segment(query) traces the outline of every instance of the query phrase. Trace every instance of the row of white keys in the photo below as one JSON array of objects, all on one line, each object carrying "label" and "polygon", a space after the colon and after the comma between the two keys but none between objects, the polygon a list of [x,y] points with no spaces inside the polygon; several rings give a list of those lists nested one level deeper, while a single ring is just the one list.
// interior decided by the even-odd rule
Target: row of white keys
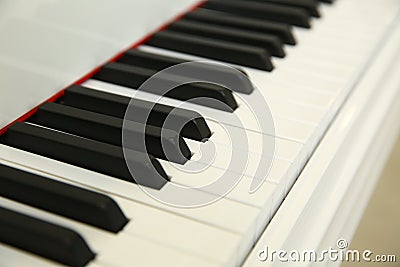
[{"label": "row of white keys", "polygon": [[[301,42],[295,47],[288,47],[288,54],[293,57],[285,63],[283,59],[274,59],[279,65],[275,72],[268,78],[271,80],[276,80],[274,76],[279,76],[279,67],[284,68],[289,68],[293,65],[293,70],[299,72],[309,72],[307,65],[308,62],[318,60],[322,67],[326,64],[326,67],[341,66],[340,72],[344,73],[346,69],[350,73],[361,63],[373,46],[380,38],[384,29],[386,29],[394,17],[395,13],[390,10],[390,5],[382,5],[385,7],[378,7],[376,0],[370,1],[342,1],[337,3],[335,7],[329,10],[329,14],[321,19],[321,22],[316,23],[312,31],[295,30],[301,37]],[[341,80],[345,81],[349,78],[338,73],[315,69],[318,74],[331,75],[337,81]],[[298,68],[297,61],[301,58],[300,63],[305,64],[305,68]],[[328,59],[329,65],[324,62],[324,58]],[[290,81],[297,83],[297,79],[290,79]],[[364,12],[354,12],[362,8]],[[297,57],[298,54],[304,54],[304,57]],[[279,78],[285,80],[288,76]],[[321,86],[321,90],[324,90],[324,86]],[[342,88],[332,88],[337,90]]]},{"label": "row of white keys", "polygon": [[[191,221],[206,225],[233,234],[238,237],[237,242],[232,242],[235,246],[239,246],[235,251],[237,256],[234,260],[245,256],[249,248],[256,240],[256,232],[261,230],[257,225],[259,221],[260,208],[242,203],[243,201],[239,201],[228,198],[223,198],[211,205],[193,209],[185,209],[172,207],[159,202],[148,196],[136,184],[130,183],[104,175],[80,168],[46,158],[13,148],[1,145],[0,150],[1,158],[7,162],[11,162],[32,170],[45,170],[46,174],[57,179],[82,185],[105,193],[123,199],[134,202],[140,205],[148,206],[164,212],[165,214],[170,213],[189,219]],[[163,195],[170,195],[176,192],[172,190],[171,184],[167,183],[160,191],[149,189],[156,198],[163,199]],[[200,199],[207,198],[212,194],[196,190],[191,192],[191,197]],[[182,180],[186,177],[190,179],[189,174],[183,173],[181,178],[174,175],[173,179]],[[267,216],[270,215],[270,211],[271,207],[267,207]],[[212,253],[203,249],[204,253]],[[183,232],[176,232],[180,236]],[[183,243],[182,246],[186,246],[189,244]],[[271,182],[273,188],[275,184]],[[247,193],[249,188],[245,188]],[[220,242],[225,242],[223,238]],[[179,226],[178,222],[175,226]],[[192,236],[188,234],[185,236]]]},{"label": "row of white keys", "polygon": [[[164,232],[167,236],[172,233],[179,234],[176,230],[167,228],[175,226],[168,221],[170,215],[160,212],[158,213],[165,216],[162,221],[165,228],[160,228],[159,221],[154,223],[147,221],[149,228],[142,227],[143,222],[137,221],[141,218],[150,220],[155,218],[148,218],[146,213],[150,210],[139,209],[138,213],[119,234],[111,233],[65,218],[0,197],[1,206],[11,210],[61,226],[68,228],[80,234],[84,239],[96,255],[96,257],[93,261],[94,266],[141,266],[145,265],[150,266],[159,266],[166,264],[184,266],[188,264],[195,266],[203,266],[200,264],[222,265],[220,263],[197,256],[190,252],[178,249],[150,239],[149,237],[157,238],[156,234],[161,234]],[[135,226],[137,230],[154,230],[154,235],[148,236],[134,234]],[[209,236],[210,241],[214,241],[214,243],[207,244],[209,248],[214,249],[215,241],[212,236]],[[178,242],[183,238],[181,234],[174,237]],[[121,205],[125,212],[129,214],[130,210],[126,210],[127,206]],[[195,242],[187,242],[187,246],[195,246]],[[178,218],[174,223],[182,223],[183,219]],[[195,239],[199,233],[190,233]],[[191,223],[182,226],[188,225],[193,226],[197,224],[189,221]],[[232,238],[227,238],[227,241],[232,241]],[[24,266],[22,265],[8,265],[11,266]],[[9,261],[19,260],[14,258]],[[183,229],[180,231],[184,232],[187,230]],[[205,228],[203,224],[200,228]],[[212,254],[212,249],[208,253]],[[229,247],[230,243],[225,245]],[[158,228],[154,228],[157,224]],[[25,266],[31,266],[30,264]]]},{"label": "row of white keys", "polygon": [[[222,149],[229,148],[236,149],[255,154],[262,154],[261,147],[266,144],[262,142],[269,144],[272,142],[275,143],[275,150],[262,156],[271,156],[273,152],[274,158],[283,159],[292,162],[298,162],[301,156],[305,156],[300,153],[303,151],[303,145],[299,143],[275,137],[276,136],[265,135],[252,131],[245,130],[231,125],[224,125],[223,123],[208,119],[206,121],[212,132],[211,136],[208,140],[215,144],[217,152],[220,147]],[[190,140],[186,140],[191,148],[201,145],[207,146],[209,142],[201,143]],[[239,137],[234,133],[239,132],[245,135],[247,140],[241,140],[241,142],[236,142]],[[217,158],[220,155],[216,154]]]},{"label": "row of white keys", "polygon": [[[214,150],[213,145],[210,141],[206,143],[198,143],[194,144],[198,149],[194,150],[192,144],[188,144],[192,152],[195,151],[191,159],[183,165],[171,163],[175,165],[179,168],[190,170],[191,169],[196,169],[197,164],[209,166],[234,173],[247,176],[257,180],[264,180],[268,173],[269,163],[274,162],[285,162],[285,165],[288,165],[288,168],[285,168],[285,173],[290,173],[295,176],[299,173],[302,163],[299,158],[294,159],[294,161],[288,161],[288,160],[270,157],[256,153],[248,152],[244,150],[228,148],[221,145]],[[216,151],[215,155],[208,155],[208,151]],[[265,172],[256,171],[261,167]],[[275,181],[277,179],[275,175],[274,177]]]},{"label": "row of white keys", "polygon": [[[285,160],[275,159],[270,172],[266,180],[255,194],[249,194],[250,185],[253,176],[239,175],[243,176],[241,181],[224,199],[213,205],[210,213],[209,208],[205,208],[204,212],[183,212],[180,210],[173,209],[173,213],[177,211],[180,215],[192,217],[205,223],[214,225],[220,228],[227,228],[227,230],[243,234],[248,243],[244,242],[245,246],[252,243],[256,237],[264,228],[273,213],[281,203],[291,185],[290,181],[293,181],[299,172],[297,165]],[[102,191],[122,196],[129,199],[139,191],[143,197],[143,192],[140,192],[135,184],[131,184],[102,175],[74,167],[55,161],[51,160],[16,149],[5,146],[0,146],[2,158],[12,162],[16,162],[33,169],[43,170],[54,175],[93,187]],[[221,168],[211,167],[200,173],[195,174],[187,173],[178,170],[179,165],[161,161],[172,182],[188,186],[195,186],[201,184],[208,183],[210,179],[217,179],[223,174],[230,172],[234,177],[241,173],[239,169],[236,173],[220,166]],[[232,212],[232,216],[226,216],[226,220],[235,220],[235,210],[245,209],[249,209],[250,214],[248,222],[232,224],[223,219],[213,217],[222,211],[226,213],[228,207]],[[142,198],[132,198],[136,201],[143,202],[150,205],[159,204],[158,202],[147,203],[146,197]],[[110,180],[99,180],[96,176]],[[168,185],[162,190],[168,192]],[[222,150],[218,155],[226,155]],[[242,228],[246,223],[250,226]],[[155,205],[160,208],[162,205]],[[249,208],[241,204],[250,206]],[[67,174],[72,173],[71,177]],[[209,193],[214,194],[211,190]],[[78,171],[82,170],[82,174]],[[97,182],[105,182],[100,184]],[[237,206],[234,202],[238,202]]]},{"label": "row of white keys", "polygon": [[[186,166],[190,168],[190,164],[205,164],[222,170],[244,175],[253,179],[262,180],[272,180],[278,184],[283,182],[286,188],[290,187],[292,182],[296,178],[303,167],[308,156],[304,153],[303,146],[297,143],[269,136],[264,136],[258,133],[249,131],[245,131],[247,138],[247,143],[243,140],[229,139],[234,131],[243,131],[243,130],[233,126],[218,124],[209,120],[208,124],[214,133],[206,142],[198,142],[191,140],[186,141],[193,154],[192,157],[182,168]],[[263,146],[263,142],[268,142],[267,148],[273,149],[273,144],[275,147],[275,151],[268,151],[264,154],[256,150]],[[273,159],[272,170],[275,170],[279,166],[279,174],[268,175],[268,165]],[[246,163],[245,167],[240,164],[235,164],[235,160],[239,160]],[[263,168],[265,171],[258,172],[258,168]]]},{"label": "row of white keys", "polygon": [[[105,256],[100,255],[101,251],[93,261],[88,263],[85,267],[121,267],[142,266],[163,266],[163,264],[168,264],[168,266],[206,266],[219,267],[223,265],[200,258],[178,250],[137,237],[133,238],[129,238],[128,242],[120,243],[121,238],[109,244],[110,248],[115,247],[111,250],[105,249],[107,256],[112,255],[108,258]],[[0,255],[1,259],[0,267],[20,266],[39,267],[61,267],[65,266],[35,255],[15,248],[0,244]],[[111,254],[116,251],[115,257]]]},{"label": "row of white keys", "polygon": [[[128,198],[135,197],[128,192],[134,192],[138,191],[137,185],[128,183],[100,174],[86,170],[16,149],[4,145],[0,146],[1,158],[10,162],[17,163],[32,169],[43,170],[56,176],[61,177],[96,188],[118,195]],[[231,173],[233,177],[243,177],[242,182],[231,193],[226,196],[227,199],[263,209],[266,205],[259,201],[252,200],[254,197],[262,194],[249,194],[250,184],[253,177],[242,173],[228,170],[226,168],[210,166],[200,173],[191,173],[185,172],[185,166],[160,160],[167,174],[171,176],[171,181],[189,186],[203,185],[218,178],[223,174],[227,172]],[[287,184],[288,180],[296,177],[299,171],[297,168],[293,168],[293,163],[285,160],[274,159],[271,169],[265,180],[272,188],[279,186],[279,190],[275,194],[277,202],[284,197],[285,190],[291,185]],[[227,226],[217,218],[213,218],[211,215],[204,218],[198,217],[198,219],[222,228],[228,227],[228,230],[235,232],[241,232],[241,225],[231,224]],[[168,183],[160,192],[168,190]],[[102,179],[95,180],[94,176],[100,176]],[[136,196],[142,197],[143,193],[139,190],[140,194]],[[193,162],[193,164],[198,164],[203,166],[205,164]],[[228,205],[235,205],[235,204],[228,201]],[[142,198],[134,199],[142,202]],[[218,206],[219,202],[211,206]],[[273,202],[275,206],[281,204]],[[265,178],[261,176],[259,179]],[[104,184],[99,182],[104,181]]]},{"label": "row of white keys", "polygon": [[[51,178],[69,182],[73,179],[75,184],[84,185],[107,193],[111,193],[122,209],[132,221],[122,232],[135,235],[136,241],[141,242],[140,238],[154,242],[168,248],[166,251],[173,249],[220,263],[229,260],[234,262],[242,260],[249,248],[255,241],[257,237],[263,230],[274,212],[280,204],[285,194],[285,179],[291,163],[281,160],[275,160],[267,180],[254,195],[248,193],[252,178],[243,176],[239,184],[222,200],[210,206],[213,207],[218,204],[218,209],[205,207],[199,214],[195,211],[186,212],[179,210],[177,214],[175,209],[167,209],[162,205],[153,205],[158,203],[147,203],[145,197],[136,202],[137,198],[130,198],[140,192],[136,185],[117,180],[109,177],[106,186],[98,186],[98,176],[89,177],[90,171],[79,172],[79,168],[74,167],[68,168],[68,165],[5,146],[0,147],[2,158],[7,160],[6,164],[23,169],[20,165],[11,165],[10,160],[26,166],[31,171],[36,169],[43,170],[56,175]],[[194,175],[178,171],[172,164],[161,160],[163,166],[171,177],[172,182],[189,186],[201,185],[208,182],[212,178],[228,171],[211,167],[205,171]],[[121,254],[111,251],[111,255],[103,253],[109,248],[99,248],[99,253],[107,259],[102,260],[108,262],[108,257],[120,258]],[[234,214],[244,215],[244,212],[253,216],[246,223],[242,217],[237,223],[238,218]],[[215,221],[210,215],[217,216],[223,212],[226,219]],[[72,178],[65,174],[75,169],[76,175]],[[123,187],[135,188],[137,190],[119,190]],[[118,239],[118,244],[123,245],[126,239]],[[159,221],[163,221],[161,229],[159,225]],[[228,241],[232,246],[223,244]],[[210,243],[217,247],[210,248]],[[230,228],[233,219],[234,227]],[[79,227],[79,233],[84,233]],[[190,242],[193,238],[197,242]],[[150,249],[146,245],[144,249]],[[223,245],[223,249],[217,248]],[[238,255],[237,259],[232,255]],[[248,210],[256,211],[249,213]],[[79,179],[84,177],[89,179]],[[118,185],[114,187],[110,184]]]},{"label": "row of white keys", "polygon": [[[171,176],[171,183],[175,183],[181,185],[191,187],[196,187],[210,184],[224,175],[228,175],[233,180],[238,182],[232,190],[224,196],[224,198],[233,200],[259,209],[259,214],[257,215],[256,228],[256,236],[264,229],[274,213],[280,205],[291,185],[288,185],[293,181],[293,177],[298,177],[293,173],[297,171],[291,169],[291,163],[283,160],[274,160],[265,181],[263,181],[257,191],[249,194],[250,186],[254,178],[246,175],[239,175],[233,172],[211,166],[204,168],[202,172],[195,173],[191,173],[185,176],[176,164],[162,161],[162,164],[167,173]],[[214,188],[198,189],[219,196],[221,192]],[[197,163],[199,167],[203,167],[201,163]]]},{"label": "row of white keys", "polygon": [[[204,224],[147,206],[135,203],[113,195],[113,197],[131,221],[122,232],[125,235],[136,235],[133,241],[142,242],[136,238],[142,238],[167,247],[170,249],[175,249],[195,256],[222,263],[226,260],[232,261],[236,260],[235,255],[244,255],[247,248],[255,242],[255,239],[249,240],[249,243],[243,248],[237,248],[243,241],[240,235]],[[254,239],[261,233],[270,219],[273,212],[280,204],[280,200],[284,193],[281,185],[274,184],[273,181],[264,183],[258,191],[253,194],[249,194],[248,191],[251,181],[250,177],[243,177],[242,181],[238,184],[236,188],[225,197],[255,206],[259,209],[257,221],[255,225],[250,230],[255,231]],[[195,176],[195,177],[188,175],[184,177],[178,172],[171,172],[173,182],[180,182],[185,185],[192,186],[206,182],[209,177],[218,174],[218,171],[211,168],[210,170]],[[277,176],[282,169],[278,167],[272,170],[271,174]],[[99,248],[98,253],[106,257],[107,253],[103,253],[106,249]],[[73,228],[80,233],[87,233],[85,226],[84,229]],[[110,257],[120,257],[120,254],[113,252]],[[10,164],[11,166],[26,170],[24,167]],[[118,244],[125,245],[118,237]],[[39,217],[44,218],[40,212]],[[95,244],[102,241],[96,240]],[[140,250],[134,250],[140,254]],[[40,176],[44,174],[37,172]],[[162,227],[159,226],[162,220]]]},{"label": "row of white keys", "polygon": [[[237,233],[241,233],[250,226],[257,212],[256,209],[249,208],[245,205],[241,205],[236,202],[224,199],[212,205],[203,208],[195,209],[181,209],[168,206],[161,203],[146,195],[136,184],[127,182],[105,175],[50,159],[44,157],[6,146],[0,144],[0,158],[35,170],[44,170],[51,175],[57,177],[85,185],[107,193],[123,197],[130,200],[153,206],[173,212],[205,223],[211,225]],[[160,190],[148,189],[155,197],[168,193],[170,189],[168,183]],[[238,221],[232,220],[237,216],[234,213],[234,206],[246,214],[246,219]],[[221,209],[226,209],[224,219],[220,215]],[[193,198],[203,198],[200,191],[198,196],[193,196]],[[228,225],[225,223],[231,221]]]}]

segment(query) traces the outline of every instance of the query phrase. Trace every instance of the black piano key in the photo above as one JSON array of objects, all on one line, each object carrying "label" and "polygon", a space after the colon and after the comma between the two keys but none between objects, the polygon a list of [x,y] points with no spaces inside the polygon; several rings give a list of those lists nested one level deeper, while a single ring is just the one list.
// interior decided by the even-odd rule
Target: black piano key
[{"label": "black piano key", "polygon": [[161,71],[162,70],[172,66],[188,62],[188,61],[180,59],[174,57],[170,57],[162,55],[155,54],[139,50],[140,49],[130,49],[121,56],[117,61],[125,64],[137,66],[153,70]]},{"label": "black piano key", "polygon": [[[0,138],[0,142],[6,145],[13,147],[76,166],[111,176],[130,182],[134,182],[156,189],[160,189],[166,184],[168,177],[158,160],[151,155],[136,151],[131,150],[127,150],[129,165],[134,172],[135,180],[131,175],[127,166],[122,148],[112,145],[80,137],[25,123],[18,123],[11,126]],[[148,156],[151,163],[149,165]]]},{"label": "black piano key", "polygon": [[318,1],[326,3],[332,4],[336,1],[334,0],[318,0]]},{"label": "black piano key", "polygon": [[47,178],[0,164],[0,196],[44,210],[72,219],[112,232],[117,233],[127,224],[128,220],[114,200],[105,195],[84,189],[80,188]]},{"label": "black piano key", "polygon": [[146,44],[166,49],[213,59],[241,65],[268,71],[272,71],[273,67],[269,54],[266,49],[247,45],[232,43],[234,42],[218,41],[211,38],[200,37],[187,34],[173,32],[166,30],[153,35],[152,37]]},{"label": "black piano key", "polygon": [[[143,100],[135,99],[133,103],[136,111],[136,109],[143,113],[146,112],[150,114],[147,120],[143,122],[141,118],[134,117],[128,119],[135,119],[140,122],[159,127],[163,127],[163,123],[169,115],[173,121],[182,127],[181,135],[188,138],[199,141],[209,138],[211,136],[211,132],[204,118],[198,113],[193,111],[180,108],[175,108],[167,105],[157,104]],[[126,110],[131,100],[131,98],[109,93],[99,91],[80,86],[74,85],[65,90],[64,96],[61,100],[61,103],[67,105],[123,119],[125,116]],[[177,131],[180,129],[170,129]]]},{"label": "black piano key", "polygon": [[183,19],[184,20],[196,21],[210,23],[212,24],[230,27],[237,29],[248,30],[253,32],[257,32],[263,34],[272,34],[280,38],[282,42],[291,45],[295,45],[296,41],[292,33],[291,28],[288,24],[268,21],[260,19],[249,18],[236,16],[228,13],[206,9],[200,8],[192,12],[187,13]]},{"label": "black piano key", "polygon": [[[28,121],[40,125],[94,140],[103,142],[118,146],[122,146],[122,131],[124,122],[123,119],[63,105],[54,103],[44,103],[38,110]],[[127,148],[151,154],[156,157],[178,163],[183,164],[191,157],[191,152],[185,141],[177,132],[167,129],[163,130],[163,134],[161,136],[161,128],[136,122],[126,122],[124,134],[126,134],[124,143]],[[145,138],[146,147],[143,146],[143,138]],[[141,117],[147,114],[134,114]]]},{"label": "black piano key", "polygon": [[173,23],[167,28],[173,31],[178,32],[220,40],[228,41],[236,43],[241,44],[256,46],[264,48],[273,56],[280,57],[284,57],[285,53],[283,49],[283,44],[278,37],[271,35],[266,34],[262,35],[258,33],[251,32],[246,30],[234,29],[224,26],[215,25],[207,23],[181,20]]},{"label": "black piano key", "polygon": [[[316,17],[320,17],[320,14],[318,10],[318,4],[317,0],[250,0],[256,2],[265,3],[267,2],[285,6],[289,6],[296,7],[300,8],[306,11],[312,16]],[[241,0],[244,1],[249,1],[247,0]]]},{"label": "black piano key", "polygon": [[[185,101],[191,102],[225,111],[232,112],[237,108],[237,103],[231,91],[224,87],[212,84],[198,83],[192,83],[176,87],[164,94],[163,90],[168,88],[167,84],[164,88],[152,88],[146,87],[146,91],[151,93]],[[99,72],[95,74],[93,78],[103,81],[120,85],[134,89],[138,89],[150,77],[157,73],[157,71],[116,62],[104,65]],[[161,82],[171,84],[175,84],[175,82],[183,81],[185,78],[170,74],[172,75],[163,75]]]},{"label": "black piano key", "polygon": [[209,0],[201,7],[208,9],[216,10],[230,13],[235,14],[241,16],[252,18],[257,18],[261,19],[274,21],[281,22],[293,25],[306,28],[310,28],[309,15],[307,12],[300,8],[292,7],[288,7],[275,4],[255,2],[253,1],[229,0],[230,1],[213,0]]},{"label": "black piano key", "polygon": [[72,230],[50,223],[0,207],[0,242],[20,249],[71,267],[84,267],[95,258],[95,255],[84,240],[79,234]]},{"label": "black piano key", "polygon": [[[236,92],[250,94],[254,89],[251,81],[247,78],[247,74],[242,70],[218,65],[206,64],[198,64],[187,66],[187,73],[193,76],[189,77],[202,78],[207,78],[208,75],[218,75],[219,78],[224,81],[232,81],[232,83],[238,84]],[[130,49],[117,61],[126,64],[146,68],[159,71],[178,64],[187,63],[188,61],[172,57],[150,53],[135,49]]]}]

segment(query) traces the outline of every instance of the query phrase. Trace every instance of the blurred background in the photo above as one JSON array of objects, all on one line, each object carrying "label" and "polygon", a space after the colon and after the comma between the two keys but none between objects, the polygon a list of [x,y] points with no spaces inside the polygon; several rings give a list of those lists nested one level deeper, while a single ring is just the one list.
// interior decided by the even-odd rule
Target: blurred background
[{"label": "blurred background", "polygon": [[400,266],[400,210],[399,206],[400,202],[400,135],[397,142],[393,150],[374,192],[353,239],[350,245],[350,249],[357,249],[361,251],[367,249],[372,251],[376,254],[385,255],[396,255],[397,263],[368,263],[364,262],[358,263],[344,263],[341,267],[368,266]]}]

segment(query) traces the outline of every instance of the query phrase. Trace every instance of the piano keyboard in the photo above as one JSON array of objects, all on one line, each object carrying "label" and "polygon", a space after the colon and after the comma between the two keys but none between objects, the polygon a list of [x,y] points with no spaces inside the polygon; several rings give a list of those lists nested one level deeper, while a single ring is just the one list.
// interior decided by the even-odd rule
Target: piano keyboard
[{"label": "piano keyboard", "polygon": [[[322,1],[294,0],[209,0],[202,3],[145,40],[96,69],[88,79],[68,87],[21,119],[9,125],[0,132],[0,266],[235,266],[241,266],[285,198],[354,87],[363,71],[382,43],[387,30],[397,23],[399,7],[398,1],[358,0]],[[214,63],[203,67],[237,82],[238,89],[233,91],[220,86],[209,86],[199,83],[179,87],[164,95],[156,90],[137,90],[149,77],[168,67],[185,62],[205,60]],[[187,199],[218,200],[208,205],[192,208],[181,208],[156,201],[167,196],[175,202],[176,186],[196,187],[210,183],[224,175],[242,178],[234,188],[223,197],[208,187],[190,190]],[[122,136],[125,114],[132,97],[134,106],[141,111],[150,112],[149,120],[144,123],[140,118],[129,123],[129,137],[135,140],[145,139],[146,150],[134,142],[128,149],[133,157],[133,165],[141,176],[133,178],[125,162]],[[260,130],[256,116],[246,103],[255,103],[260,95],[266,99],[273,116],[275,129],[266,132]],[[259,162],[267,161],[273,157],[272,165],[266,179],[257,172]],[[229,133],[244,132],[249,143],[231,144]],[[163,123],[169,115],[183,129],[163,128]],[[230,157],[237,152],[247,166],[231,166]],[[265,141],[273,143],[276,150],[266,155],[260,149]],[[253,193],[249,193],[253,180],[261,180],[261,186]],[[206,97],[207,101],[190,101],[198,97]],[[206,156],[214,153],[213,162],[209,162]],[[197,172],[189,172],[184,166],[195,168]],[[222,68],[220,64],[227,64],[235,68]],[[163,144],[168,146],[168,156],[164,150]],[[243,80],[240,75],[246,75],[248,79]]]}]

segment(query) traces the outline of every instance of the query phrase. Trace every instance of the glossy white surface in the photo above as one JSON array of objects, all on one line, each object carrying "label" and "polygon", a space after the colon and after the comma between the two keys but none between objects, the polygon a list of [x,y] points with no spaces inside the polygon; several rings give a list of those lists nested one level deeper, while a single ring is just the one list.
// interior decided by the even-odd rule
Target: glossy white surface
[{"label": "glossy white surface", "polygon": [[0,106],[0,129],[6,125],[50,97],[112,57],[119,52],[129,47],[168,21],[198,2],[197,0],[181,0],[165,1],[155,0],[139,1],[119,0],[107,1],[87,0],[83,1],[43,0],[28,1],[22,0],[2,0],[0,6],[0,99],[4,100]]}]

